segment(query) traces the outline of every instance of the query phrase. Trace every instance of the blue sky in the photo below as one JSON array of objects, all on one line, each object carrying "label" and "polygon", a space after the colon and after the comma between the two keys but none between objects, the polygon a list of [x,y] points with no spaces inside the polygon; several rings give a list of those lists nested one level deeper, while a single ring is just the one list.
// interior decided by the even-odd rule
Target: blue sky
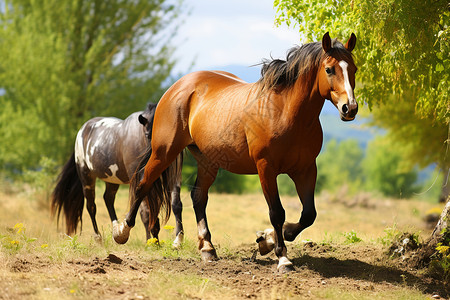
[{"label": "blue sky", "polygon": [[185,0],[185,5],[191,13],[185,16],[185,22],[180,28],[175,40],[177,47],[176,56],[180,62],[176,68],[179,72],[187,70],[193,60],[195,64],[193,70],[211,69],[231,65],[238,65],[249,66],[259,63],[263,58],[274,57],[284,57],[287,50],[296,44],[301,44],[300,35],[296,29],[290,29],[285,26],[279,27],[274,26],[275,10],[271,0]]},{"label": "blue sky", "polygon": [[[191,71],[216,69],[228,71],[250,82],[256,81],[259,77],[260,67],[246,68],[260,63],[263,58],[285,58],[287,50],[293,46],[303,43],[298,29],[285,26],[276,27],[274,23],[276,11],[273,7],[273,0],[184,0],[184,4],[187,10],[184,16],[185,21],[179,29],[178,34],[174,41],[177,49],[175,55],[179,62],[175,68],[175,73],[185,74],[194,61],[194,66],[190,69]],[[324,112],[338,116],[338,112],[329,101],[325,102]],[[242,66],[242,68],[227,68],[232,65]]]}]

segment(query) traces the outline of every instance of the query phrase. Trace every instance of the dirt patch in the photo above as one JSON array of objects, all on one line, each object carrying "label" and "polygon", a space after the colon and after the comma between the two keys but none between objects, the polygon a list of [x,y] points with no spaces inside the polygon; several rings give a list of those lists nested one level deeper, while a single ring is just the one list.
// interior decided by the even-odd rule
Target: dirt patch
[{"label": "dirt patch", "polygon": [[[436,299],[444,299],[450,297],[449,288],[437,280],[425,276],[420,272],[397,266],[387,259],[382,249],[368,246],[341,245],[337,246],[317,244],[309,241],[301,247],[289,247],[295,271],[282,275],[278,274],[276,268],[277,261],[273,255],[263,257],[254,255],[255,245],[240,245],[233,254],[211,263],[206,264],[198,259],[165,258],[161,259],[145,259],[136,254],[121,252],[110,254],[106,257],[82,258],[59,263],[41,255],[28,259],[18,257],[11,259],[8,263],[10,274],[18,274],[12,278],[3,272],[0,288],[4,292],[0,297],[7,300],[30,294],[36,298],[45,298],[46,293],[55,292],[61,293],[65,289],[67,295],[75,283],[82,296],[96,297],[103,296],[114,299],[138,299],[157,298],[144,293],[136,293],[148,285],[147,277],[155,272],[163,272],[169,276],[193,276],[207,280],[230,291],[226,298],[283,298],[287,297],[316,298],[327,289],[337,289],[352,293],[372,293],[389,292],[396,289],[409,288],[417,290]],[[40,283],[33,283],[37,277],[41,278]],[[187,298],[199,298],[192,295]]]}]

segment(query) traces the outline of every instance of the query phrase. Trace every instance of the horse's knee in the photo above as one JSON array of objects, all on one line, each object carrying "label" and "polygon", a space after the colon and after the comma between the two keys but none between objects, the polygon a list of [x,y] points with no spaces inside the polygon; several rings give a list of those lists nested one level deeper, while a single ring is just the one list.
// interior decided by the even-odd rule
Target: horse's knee
[{"label": "horse's knee", "polygon": [[304,228],[311,226],[314,222],[316,218],[317,214],[316,210],[315,209],[311,209],[313,210],[303,211],[302,214],[300,221],[301,226]]}]

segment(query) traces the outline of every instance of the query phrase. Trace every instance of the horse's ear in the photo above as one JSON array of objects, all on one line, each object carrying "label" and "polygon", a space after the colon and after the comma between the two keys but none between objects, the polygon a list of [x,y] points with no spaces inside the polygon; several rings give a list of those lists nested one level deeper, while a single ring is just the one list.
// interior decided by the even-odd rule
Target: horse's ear
[{"label": "horse's ear", "polygon": [[345,45],[345,48],[350,52],[355,48],[356,42],[356,37],[354,33],[352,33],[351,36]]},{"label": "horse's ear", "polygon": [[141,113],[138,118],[140,123],[145,126],[148,122],[148,121]]},{"label": "horse's ear", "polygon": [[332,47],[331,46],[331,39],[329,35],[329,32],[328,32],[326,33],[325,33],[322,39],[322,47],[325,53],[329,51]]}]

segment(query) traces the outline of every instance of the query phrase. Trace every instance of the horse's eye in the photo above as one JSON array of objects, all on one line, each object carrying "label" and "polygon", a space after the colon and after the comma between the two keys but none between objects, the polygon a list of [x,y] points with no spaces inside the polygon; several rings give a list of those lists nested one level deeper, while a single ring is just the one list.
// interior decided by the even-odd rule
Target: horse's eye
[{"label": "horse's eye", "polygon": [[334,73],[333,70],[334,72],[333,68],[325,68],[326,73],[329,75],[333,74]]}]

